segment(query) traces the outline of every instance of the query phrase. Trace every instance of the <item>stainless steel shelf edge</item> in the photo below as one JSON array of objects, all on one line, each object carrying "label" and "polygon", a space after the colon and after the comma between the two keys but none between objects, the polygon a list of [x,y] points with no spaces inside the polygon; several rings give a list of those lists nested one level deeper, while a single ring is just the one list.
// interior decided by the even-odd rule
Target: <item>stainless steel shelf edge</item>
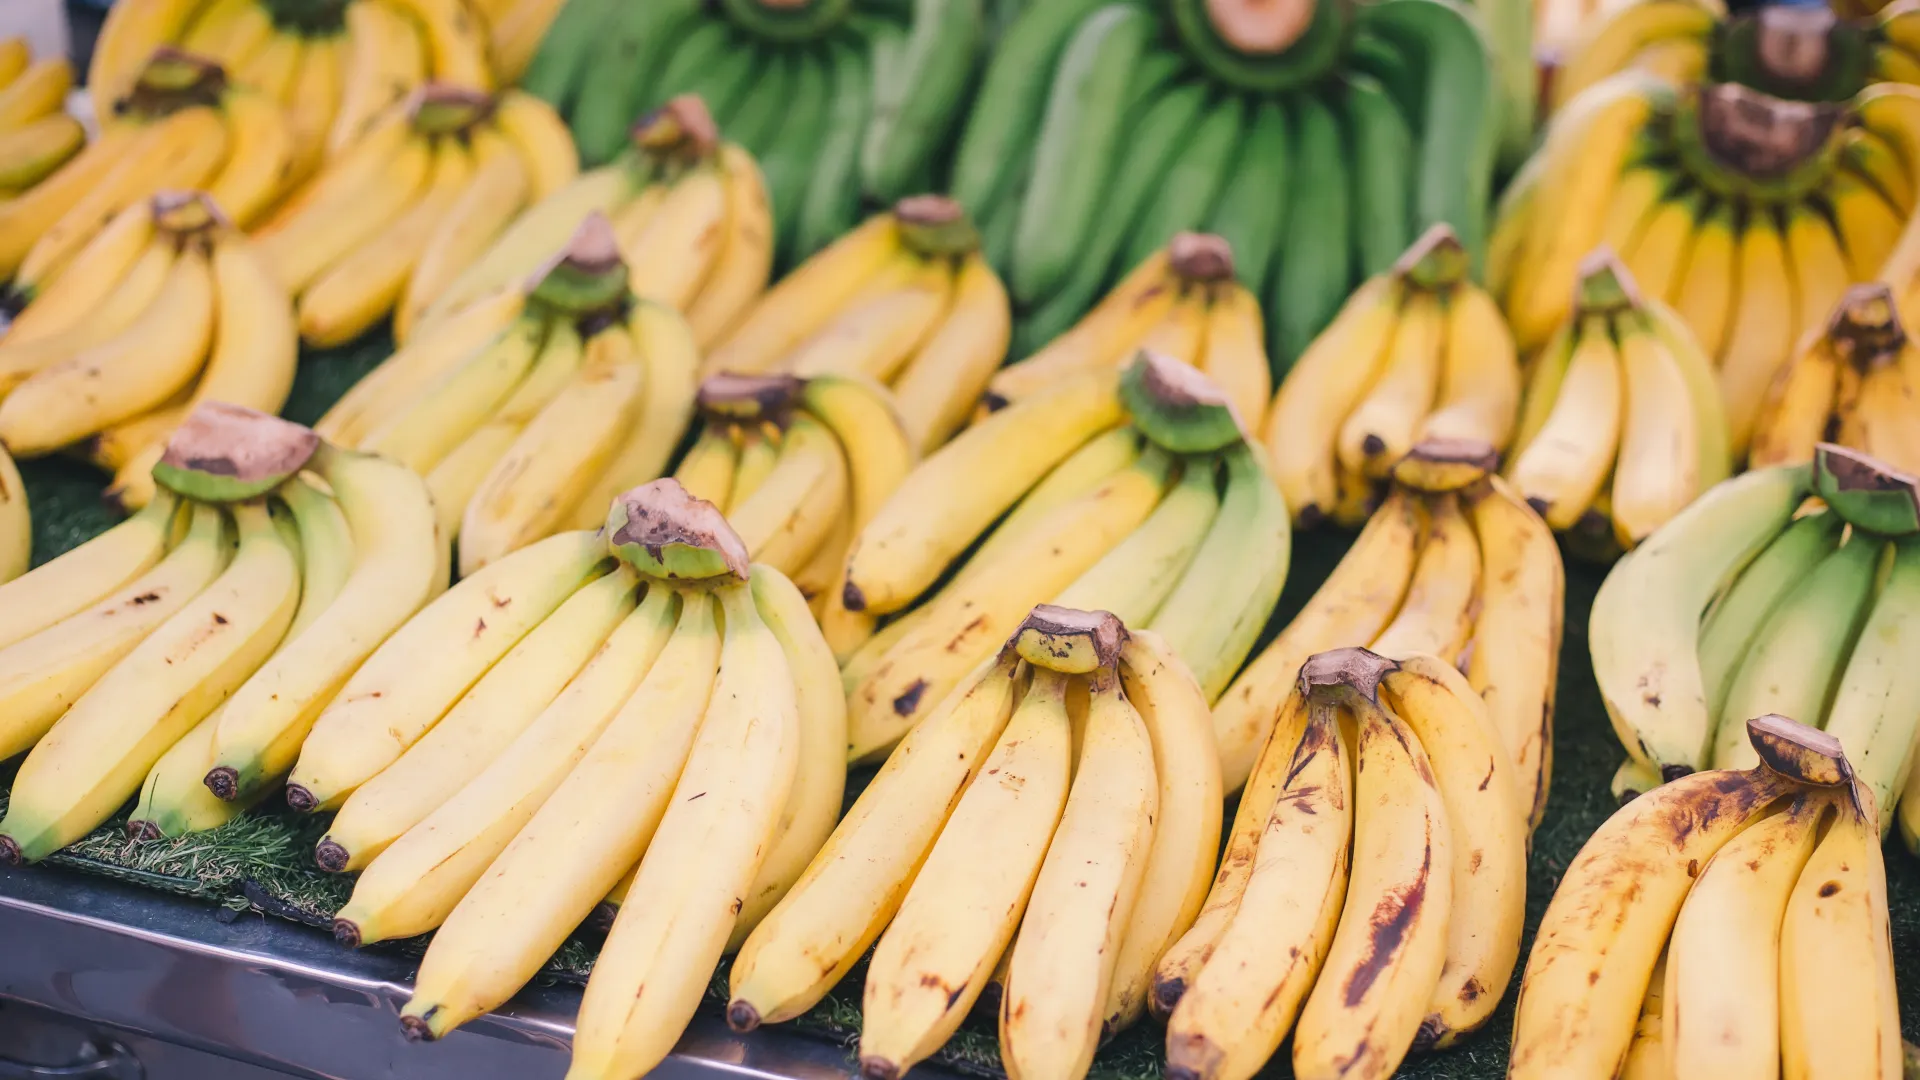
[{"label": "stainless steel shelf edge", "polygon": [[[413,969],[407,958],[378,952],[350,952],[317,931],[250,913],[228,923],[203,904],[57,869],[0,869],[0,995],[94,1023],[318,1080],[483,1080],[558,1080],[564,1075],[580,991],[567,986],[531,987],[501,1010],[432,1045],[408,1043],[396,1023]],[[814,1080],[851,1075],[853,1058],[841,1047],[770,1028],[741,1037],[704,1012],[653,1076],[666,1080],[717,1080],[722,1077]]]}]

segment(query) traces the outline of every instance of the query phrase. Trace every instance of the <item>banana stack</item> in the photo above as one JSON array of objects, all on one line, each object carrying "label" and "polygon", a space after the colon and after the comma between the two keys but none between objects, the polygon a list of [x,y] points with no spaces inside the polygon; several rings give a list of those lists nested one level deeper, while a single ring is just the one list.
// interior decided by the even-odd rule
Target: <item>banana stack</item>
[{"label": "banana stack", "polygon": [[703,380],[696,401],[703,422],[698,436],[673,475],[689,493],[719,507],[753,559],[789,577],[815,611],[824,610],[829,594],[842,585],[841,573],[852,538],[869,521],[913,467],[918,455],[884,387],[858,375],[823,374],[803,379],[793,375],[743,376],[722,374]]},{"label": "banana stack", "polygon": [[586,163],[598,165],[617,156],[633,119],[680,94],[697,94],[707,101],[721,125],[762,163],[773,208],[773,234],[782,267],[794,265],[855,226],[862,200],[884,204],[935,187],[934,163],[947,150],[967,104],[989,33],[984,0],[727,0],[718,4],[699,0],[570,0],[527,71],[525,87],[567,115]]},{"label": "banana stack", "polygon": [[484,93],[494,88],[484,21],[462,0],[124,0],[110,8],[94,48],[87,80],[97,116],[107,117],[156,47],[174,47],[223,67],[234,81],[279,106],[291,128],[291,164],[282,179],[297,182],[361,137],[385,109],[428,81]]},{"label": "banana stack", "polygon": [[1518,962],[1525,909],[1527,822],[1512,760],[1480,695],[1449,661],[1417,651],[1387,658],[1359,647],[1311,656],[1303,665],[1239,805],[1219,873],[1192,927],[1163,954],[1154,970],[1151,1005],[1166,1020],[1168,1073],[1205,1080],[1246,1080],[1261,1070],[1291,1030],[1293,1075],[1306,1080],[1391,1077],[1408,1051],[1448,1048],[1490,1019]]},{"label": "banana stack", "polygon": [[332,442],[391,458],[427,478],[443,537],[457,541],[459,576],[464,577],[545,536],[598,523],[612,495],[662,475],[689,422],[695,392],[697,353],[686,320],[659,303],[634,295],[632,269],[621,257],[612,223],[593,211],[537,278],[511,282],[448,319],[426,328],[351,389],[315,426]]},{"label": "banana stack", "polygon": [[1309,527],[1328,517],[1345,527],[1359,527],[1371,511],[1377,490],[1414,445],[1429,439],[1470,440],[1503,452],[1512,440],[1519,405],[1521,376],[1512,338],[1496,302],[1468,277],[1468,257],[1451,230],[1442,224],[1431,229],[1388,269],[1365,282],[1286,375],[1267,415],[1263,436],[1275,476],[1299,525]]},{"label": "banana stack", "polygon": [[1004,286],[979,251],[979,235],[955,201],[935,195],[901,199],[891,210],[873,217],[796,268],[750,307],[704,359],[703,372],[742,375],[787,373],[804,378],[826,375],[858,376],[887,385],[913,445],[920,453],[934,450],[963,425],[1007,352],[1012,318]]},{"label": "banana stack", "polygon": [[1899,799],[1909,773],[1920,708],[1920,675],[1910,660],[1920,628],[1920,509],[1915,480],[1855,451],[1821,443],[1810,462],[1755,470],[1716,486],[1617,564],[1594,600],[1588,633],[1596,681],[1629,760],[1615,777],[1616,792],[1640,791],[1702,768],[1744,768],[1751,764],[1742,718],[1769,712],[1797,715],[1839,741],[1880,814],[1920,812]]},{"label": "banana stack", "polygon": [[878,760],[999,647],[1037,602],[1112,612],[1130,625],[1158,632],[1193,671],[1209,701],[1218,696],[1258,639],[1285,581],[1291,549],[1286,505],[1220,389],[1190,366],[1143,350],[1121,374],[1099,370],[1066,379],[991,414],[921,462],[853,540],[837,595],[830,592],[820,616],[827,639],[841,660],[849,702],[849,758]]},{"label": "banana stack", "polygon": [[491,240],[447,256],[444,277],[421,283],[418,273],[396,321],[396,339],[403,343],[485,299],[541,271],[591,214],[609,218],[635,294],[683,312],[704,350],[730,330],[765,289],[772,269],[772,237],[766,188],[759,165],[740,145],[723,141],[703,101],[683,95],[643,118],[631,130],[628,147],[614,162],[583,172],[525,210]]},{"label": "banana stack", "polygon": [[314,348],[338,346],[357,338],[393,313],[397,329],[409,329],[427,305],[488,246],[520,211],[572,183],[578,171],[569,133],[554,113],[539,100],[514,90],[496,96],[430,83],[378,114],[364,135],[333,158],[253,232],[279,281],[296,296],[300,337]]},{"label": "banana stack", "polygon": [[1486,697],[1487,710],[1514,763],[1515,785],[1523,812],[1537,826],[1545,809],[1552,762],[1552,718],[1563,617],[1564,570],[1554,535],[1533,509],[1493,469],[1496,457],[1487,445],[1436,440],[1418,445],[1397,465],[1384,500],[1336,568],[1273,642],[1239,674],[1215,705],[1214,722],[1228,792],[1247,784],[1303,663],[1315,653],[1359,644],[1387,656],[1426,652],[1460,666],[1473,688]]},{"label": "banana stack", "polygon": [[33,532],[30,507],[23,480],[11,456],[0,445],[0,585],[25,574],[31,564]]},{"label": "banana stack", "polygon": [[[1476,258],[1483,252],[1495,154],[1503,137],[1522,146],[1530,130],[1534,80],[1522,42],[1517,65],[1498,64],[1475,20],[1460,6],[1429,0],[1395,0],[1356,6],[1336,0],[1177,0],[1159,5],[1120,0],[1063,0],[1028,5],[1009,25],[988,67],[953,156],[948,189],[981,224],[989,259],[1007,276],[1021,317],[1023,354],[1063,332],[1121,277],[1184,229],[1219,234],[1231,244],[1241,281],[1268,306],[1269,351],[1283,367],[1301,353],[1361,279],[1386,269],[1419,233],[1435,223],[1450,223]],[[1499,0],[1502,19],[1518,6]]]},{"label": "banana stack", "polygon": [[796,1017],[816,1004],[876,942],[866,972],[859,1051],[861,1076],[896,1080],[946,1042],[988,988],[997,990],[1001,1056],[1008,1074],[1040,1080],[1072,1080],[1085,1075],[1099,1043],[1144,1014],[1155,959],[1195,921],[1213,874],[1223,804],[1204,692],[1168,641],[1150,631],[1129,632],[1111,612],[1040,605],[941,700],[890,756],[790,892],[747,938],[732,969],[728,1023],[739,1031]]},{"label": "banana stack", "polygon": [[215,827],[270,788],[291,761],[273,761],[229,784],[220,798],[203,783],[227,728],[307,722],[374,648],[446,582],[425,487],[413,473],[383,459],[332,448],[304,428],[249,410],[211,401],[199,407],[173,437],[154,471],[162,489],[145,508],[118,526],[0,588],[0,755],[26,753],[0,826],[0,862],[34,862],[88,834],[138,794],[135,835],[172,835]]},{"label": "banana stack", "polygon": [[1637,281],[1604,249],[1583,262],[1571,316],[1532,360],[1518,426],[1504,472],[1509,482],[1556,530],[1572,534],[1577,552],[1597,557],[1634,547],[1729,473],[1726,422],[1712,367],[1681,315],[1660,301],[1642,296]]},{"label": "banana stack", "polygon": [[18,198],[78,153],[86,141],[85,129],[64,110],[66,96],[72,85],[72,69],[64,58],[49,58],[33,61],[24,38],[0,38],[0,200]]},{"label": "banana stack", "polygon": [[1507,1075],[1515,1080],[1742,1075],[1900,1078],[1902,1049],[1885,874],[1873,797],[1833,738],[1780,715],[1766,715],[1744,722],[1750,767],[1707,771],[1679,778],[1624,805],[1589,839],[1562,876],[1538,931],[1522,980]]},{"label": "banana stack", "polygon": [[23,459],[75,447],[115,476],[107,497],[125,507],[142,507],[154,496],[153,469],[174,429],[202,402],[217,401],[273,414],[282,408],[294,379],[297,351],[292,304],[263,262],[261,250],[229,221],[214,197],[204,192],[164,192],[115,212],[58,277],[23,310],[0,343],[0,442]]},{"label": "banana stack", "polygon": [[1540,350],[1569,319],[1583,262],[1602,245],[1617,253],[1647,299],[1664,301],[1677,311],[1717,370],[1732,461],[1745,459],[1765,391],[1805,336],[1823,326],[1848,285],[1881,278],[1904,289],[1908,278],[1888,264],[1898,245],[1920,257],[1920,236],[1902,241],[1913,207],[1915,149],[1920,151],[1920,88],[1881,83],[1842,103],[1795,103],[1728,82],[1677,87],[1645,72],[1622,72],[1587,90],[1554,117],[1541,148],[1503,196],[1489,272],[1523,354]]},{"label": "banana stack", "polygon": [[1260,431],[1273,383],[1259,298],[1236,278],[1232,248],[1219,236],[1182,232],[1129,273],[1081,319],[1043,347],[995,374],[988,387],[988,403],[996,408],[1079,372],[1117,367],[1143,348],[1181,361],[1200,370],[1223,389],[1246,431]]},{"label": "banana stack", "polygon": [[167,47],[150,52],[124,94],[105,99],[98,109],[102,127],[99,137],[26,193],[0,202],[0,278],[10,279],[6,306],[15,310],[32,302],[55,281],[120,211],[167,190],[204,190],[236,227],[249,228],[282,192],[293,147],[288,116],[261,93],[233,83],[221,66]]},{"label": "banana stack", "polygon": [[1907,336],[1892,291],[1881,282],[1851,287],[1832,314],[1824,330],[1801,343],[1789,365],[1772,383],[1761,409],[1749,455],[1749,467],[1757,468],[1812,460],[1816,444],[1824,439],[1858,450],[1910,475],[1920,471],[1920,350]]}]

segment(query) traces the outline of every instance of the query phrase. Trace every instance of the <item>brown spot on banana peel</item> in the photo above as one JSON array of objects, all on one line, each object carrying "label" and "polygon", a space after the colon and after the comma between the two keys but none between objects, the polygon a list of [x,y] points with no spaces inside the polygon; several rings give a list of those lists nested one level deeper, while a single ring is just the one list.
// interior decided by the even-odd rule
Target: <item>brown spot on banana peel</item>
[{"label": "brown spot on banana peel", "polygon": [[1368,955],[1355,967],[1344,988],[1344,1001],[1348,1008],[1357,1007],[1393,958],[1423,909],[1431,866],[1431,849],[1429,845],[1417,874],[1412,880],[1387,892],[1368,916]]}]

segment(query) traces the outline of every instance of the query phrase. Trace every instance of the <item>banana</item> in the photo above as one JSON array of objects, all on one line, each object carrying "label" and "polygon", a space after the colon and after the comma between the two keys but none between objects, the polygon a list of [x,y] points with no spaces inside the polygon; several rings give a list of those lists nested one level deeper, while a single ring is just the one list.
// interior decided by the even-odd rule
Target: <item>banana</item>
[{"label": "banana", "polygon": [[60,111],[13,128],[0,130],[0,179],[0,191],[12,195],[28,191],[52,174],[81,151],[86,143],[86,131],[78,121]]},{"label": "banana", "polygon": [[324,155],[329,160],[338,158],[367,132],[378,116],[426,80],[427,61],[418,23],[389,4],[375,0],[348,5],[343,14],[347,47],[341,62],[339,101],[325,138]]},{"label": "banana", "polygon": [[546,33],[565,5],[565,0],[519,0],[501,9],[496,16],[489,19],[491,28],[489,53],[494,67],[505,82],[517,82],[526,70]]},{"label": "banana", "polygon": [[1272,378],[1265,350],[1266,333],[1256,294],[1237,281],[1212,285],[1205,335],[1206,349],[1196,365],[1221,388],[1237,413],[1241,427],[1250,432],[1261,430],[1272,391]]},{"label": "banana", "polygon": [[298,560],[260,502],[234,506],[240,542],[232,560],[215,580],[142,640],[70,706],[22,763],[5,818],[0,821],[0,860],[34,862],[89,833],[137,793],[145,776],[162,755],[232,693],[277,647],[295,612],[300,590]]},{"label": "banana", "polygon": [[1905,364],[1884,360],[1861,373],[1858,367],[1850,365],[1842,373],[1835,410],[1839,421],[1837,440],[1845,446],[1856,447],[1903,470],[1920,466],[1920,434],[1913,422],[1915,403],[1920,396]]},{"label": "banana", "polygon": [[756,373],[772,370],[796,345],[812,335],[903,247],[899,221],[890,213],[873,217],[806,261],[761,296],[724,338],[706,355],[702,375],[719,372]]},{"label": "banana", "polygon": [[718,163],[725,190],[726,233],[707,280],[684,310],[699,347],[711,348],[731,332],[766,289],[773,267],[776,224],[761,169],[744,148],[728,143],[720,149]]},{"label": "banana", "polygon": [[223,710],[217,708],[159,757],[143,781],[127,826],[129,838],[151,840],[176,837],[209,830],[226,823],[250,808],[266,791],[257,792],[250,800],[236,804],[216,798],[201,782],[210,763],[213,734]]},{"label": "banana", "polygon": [[[436,1039],[506,1001],[531,978],[626,871],[641,860],[663,816],[713,693],[722,644],[714,599],[698,592],[688,594],[670,636],[624,706],[573,753],[578,763],[546,784],[551,793],[528,808],[525,822],[484,869],[474,866],[473,882],[435,934],[400,1022],[415,1036]],[[463,791],[460,804],[484,811],[486,806]]]},{"label": "banana", "polygon": [[16,282],[11,293],[27,305],[15,315],[4,337],[0,337],[0,355],[17,346],[65,334],[89,319],[98,317],[100,307],[138,263],[154,238],[155,224],[151,203],[142,201],[125,206],[75,256],[68,273],[58,276],[43,289],[33,289]]},{"label": "banana", "polygon": [[[1175,289],[1175,299],[1163,317],[1149,329],[1140,340],[1138,348],[1164,355],[1197,368],[1206,347],[1207,311],[1210,290],[1204,284],[1178,279]],[[1131,358],[1123,355],[1121,362]]]},{"label": "banana", "polygon": [[428,68],[436,82],[471,90],[486,91],[493,89],[494,81],[487,54],[486,28],[483,21],[475,18],[465,0],[392,0],[396,7],[419,23],[428,59]]},{"label": "banana", "polygon": [[277,101],[246,87],[232,87],[222,97],[221,112],[226,125],[230,146],[226,162],[204,186],[207,194],[233,224],[243,229],[255,226],[287,188],[295,147],[295,135]]},{"label": "banana", "polygon": [[[15,290],[32,283],[21,279],[18,270],[26,253],[53,222],[62,217],[105,180],[116,176],[128,152],[143,144],[151,136],[151,129],[129,125],[110,128],[65,164],[24,194],[0,202],[0,271],[13,278]],[[136,198],[116,201],[117,207],[140,201]]]},{"label": "banana", "polygon": [[1663,951],[1654,968],[1634,1031],[1632,1043],[1620,1069],[1620,1080],[1675,1080],[1669,1064],[1663,1039],[1666,952]]},{"label": "banana", "polygon": [[900,908],[875,949],[867,975],[859,1053],[863,1076],[897,1078],[946,1041],[965,1017],[1020,922],[1070,793],[1072,739],[1068,711],[1068,675],[1036,668],[1031,684],[981,768],[981,776],[994,779],[968,785],[915,875]]},{"label": "banana", "polygon": [[1879,808],[1881,833],[1890,832],[1892,811],[1900,797],[1901,776],[1912,771],[1912,702],[1917,694],[1910,666],[1899,660],[1914,631],[1909,621],[1915,588],[1920,586],[1920,559],[1911,540],[1897,544],[1891,570],[1879,587],[1866,620],[1851,651],[1825,718],[1825,730],[1841,741],[1863,787],[1873,792],[1875,807]]},{"label": "banana", "polygon": [[711,704],[678,782],[596,966],[582,1003],[569,1075],[577,1079],[640,1076],[663,1060],[695,1012],[734,922],[737,903],[754,880],[794,784],[800,740],[797,694],[779,642],[756,612],[746,583],[719,589],[726,628]]},{"label": "banana", "polygon": [[742,504],[756,494],[777,464],[780,444],[783,433],[770,425],[762,424],[742,429],[739,462],[733,478],[727,509]]},{"label": "banana", "polygon": [[578,154],[564,120],[546,102],[519,90],[507,90],[497,97],[491,121],[529,170],[532,200],[542,200],[572,183],[579,174]]},{"label": "banana", "polygon": [[1144,338],[1169,312],[1175,300],[1177,283],[1168,251],[1162,249],[1132,269],[1088,312],[1063,333],[1032,354],[996,374],[989,383],[989,397],[1005,401],[1015,401],[1076,373],[1113,367],[1134,353]]},{"label": "banana", "polygon": [[804,416],[795,419],[783,437],[777,461],[767,478],[750,497],[730,503],[727,518],[754,559],[784,573],[797,572],[827,539],[836,519],[846,516],[848,459],[834,435],[817,420]]},{"label": "banana", "polygon": [[1728,423],[1729,450],[1736,461],[1745,455],[1760,404],[1770,383],[1792,354],[1798,317],[1792,276],[1782,235],[1769,212],[1750,212],[1739,243],[1738,300],[1731,313],[1719,366],[1719,381]]},{"label": "banana", "polygon": [[33,530],[24,483],[12,458],[0,446],[0,586],[18,578],[28,570],[31,561]]},{"label": "banana", "polygon": [[322,162],[327,140],[340,99],[343,64],[347,54],[347,42],[340,34],[306,37],[297,73],[283,101],[287,104],[287,119],[294,135],[294,152],[288,176],[297,180],[311,175]]},{"label": "banana", "polygon": [[96,117],[112,116],[112,104],[132,88],[141,70],[157,47],[178,40],[206,0],[150,0],[142,3],[110,8],[91,52],[86,82]]},{"label": "banana", "polygon": [[444,208],[416,258],[394,310],[394,333],[397,341],[409,342],[415,324],[469,264],[480,257],[508,225],[530,197],[532,176],[529,166],[501,134],[481,128],[472,133],[473,176]]},{"label": "banana", "polygon": [[1881,195],[1857,177],[1840,171],[1828,185],[1826,191],[1834,217],[1835,228],[1845,252],[1853,281],[1877,280],[1884,274],[1899,279],[1883,267],[1893,252],[1903,229],[1904,217]]},{"label": "banana", "polygon": [[781,366],[804,378],[825,374],[862,374],[885,383],[891,380],[932,334],[948,311],[952,297],[953,273],[946,257],[927,258],[905,251],[898,258],[910,262],[910,268],[903,268],[899,285],[862,301],[859,297],[786,358]]},{"label": "banana", "polygon": [[1710,433],[1701,431],[1692,402],[1691,387],[1670,348],[1639,319],[1615,320],[1622,383],[1623,412],[1617,457],[1612,470],[1610,512],[1614,533],[1625,550],[1634,547],[1690,503],[1700,490],[1701,441]]},{"label": "banana", "polygon": [[[0,652],[81,612],[155,567],[167,555],[181,516],[179,502],[168,492],[128,519],[29,572],[0,583]],[[9,505],[18,500],[24,508],[24,492],[11,469],[5,484]]]},{"label": "banana", "polygon": [[1521,377],[1512,336],[1492,296],[1472,282],[1464,282],[1446,294],[1446,326],[1437,396],[1431,411],[1419,422],[1414,443],[1434,439],[1474,440],[1502,450],[1512,439],[1521,393]]},{"label": "banana", "polygon": [[1623,255],[1632,249],[1662,204],[1663,198],[1674,185],[1675,179],[1671,171],[1650,161],[1627,167],[1621,175],[1607,210],[1607,218],[1600,235],[1600,243]]},{"label": "banana", "polygon": [[460,695],[517,642],[583,584],[606,557],[605,543],[595,533],[564,533],[528,547],[468,578],[435,600],[375,649],[313,723],[313,729],[303,742],[288,785],[289,804],[304,813],[336,808],[353,790],[393,762],[431,727]]},{"label": "banana", "polygon": [[[660,587],[620,622],[577,673],[505,747],[458,790],[377,854],[360,874],[351,897],[334,918],[335,938],[354,947],[419,934],[438,927],[563,781],[643,685],[673,641],[677,622],[692,625],[699,615],[686,615],[668,588]],[[696,667],[657,666],[663,680],[672,672],[692,677]],[[619,874],[623,861],[587,902],[597,902]],[[686,727],[686,718],[678,713],[663,726],[671,732]],[[690,661],[702,655],[683,646],[675,654]],[[705,698],[690,704],[696,715]],[[707,598],[694,595],[690,607]]]},{"label": "banana", "polygon": [[1050,602],[1059,606],[1087,611],[1109,611],[1130,626],[1147,626],[1177,585],[1205,539],[1221,505],[1215,490],[1215,471],[1212,460],[1198,458],[1187,461],[1180,479],[1139,527],[1113,547]]},{"label": "banana", "polygon": [[1393,337],[1370,387],[1341,424],[1335,443],[1337,461],[1347,469],[1376,479],[1383,478],[1411,447],[1422,417],[1434,407],[1446,341],[1446,314],[1439,297],[1425,290],[1413,291],[1401,306]]},{"label": "banana", "polygon": [[1812,335],[1824,327],[1853,280],[1838,238],[1824,216],[1815,206],[1803,202],[1787,207],[1784,230],[1788,264],[1791,268],[1796,318],[1790,341],[1789,356]]},{"label": "banana", "polygon": [[[283,210],[256,235],[265,259],[288,291],[303,294],[329,268],[373,238],[391,229],[429,184],[433,155],[426,137],[411,133],[362,183],[342,185],[342,189],[317,198],[290,214]],[[350,158],[342,158],[335,168],[344,171]]]},{"label": "banana", "polygon": [[673,475],[689,494],[723,508],[728,505],[735,472],[739,465],[741,449],[731,425],[709,421],[682,458]]},{"label": "banana", "polygon": [[714,272],[727,238],[728,191],[719,163],[710,162],[694,168],[674,181],[658,209],[630,239],[622,236],[621,251],[629,267],[632,292],[678,310],[688,310]]},{"label": "banana", "polygon": [[1444,493],[1429,500],[1427,530],[1398,614],[1368,647],[1388,657],[1398,657],[1418,653],[1437,655],[1454,664],[1472,638],[1474,606],[1480,585],[1481,552],[1470,523],[1454,494]]},{"label": "banana", "polygon": [[[297,475],[282,483],[276,493],[292,518],[301,560],[302,582],[300,604],[283,640],[295,641],[338,599],[352,576],[357,560],[351,525],[338,501],[332,495]],[[210,761],[199,775],[202,780],[211,767]],[[209,734],[209,755],[213,743]]]},{"label": "banana", "polygon": [[1750,646],[1783,597],[1833,551],[1839,541],[1843,524],[1836,513],[1810,513],[1784,528],[1740,569],[1737,577],[1722,590],[1702,619],[1698,635],[1698,655],[1702,682],[1711,716],[1721,716],[1729,691]]},{"label": "banana", "polygon": [[1556,111],[1588,88],[1627,67],[1633,57],[1652,44],[1673,40],[1706,39],[1715,26],[1715,14],[1711,6],[1686,0],[1655,0],[1615,8],[1586,24],[1579,33],[1569,32],[1563,38],[1573,45],[1563,57],[1552,84],[1552,108]]},{"label": "banana", "polygon": [[645,370],[646,384],[642,394],[639,413],[626,440],[615,451],[611,460],[575,504],[571,516],[575,528],[596,527],[604,521],[604,510],[617,494],[662,475],[687,425],[697,387],[698,350],[688,325],[674,310],[640,299],[628,315],[627,326]]},{"label": "banana", "polygon": [[1677,303],[1689,266],[1695,231],[1695,220],[1702,194],[1685,188],[1669,194],[1653,212],[1632,243],[1620,249],[1620,257],[1646,297]]},{"label": "banana", "polygon": [[1622,406],[1621,363],[1609,323],[1605,315],[1581,314],[1570,362],[1551,409],[1537,436],[1526,444],[1507,470],[1507,478],[1556,530],[1568,530],[1586,513],[1613,467],[1619,442]]},{"label": "banana", "polygon": [[[353,442],[362,450],[379,453],[424,475],[494,413],[535,366],[551,335],[565,335],[570,329],[540,312],[528,311],[484,347],[470,350],[463,363],[410,396],[405,404],[393,404],[387,417]],[[346,439],[346,431],[332,437]]]}]

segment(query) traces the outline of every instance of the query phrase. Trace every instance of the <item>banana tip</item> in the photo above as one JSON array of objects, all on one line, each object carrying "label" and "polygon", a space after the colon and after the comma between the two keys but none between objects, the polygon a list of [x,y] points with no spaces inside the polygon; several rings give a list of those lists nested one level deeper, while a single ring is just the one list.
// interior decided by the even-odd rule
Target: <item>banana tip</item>
[{"label": "banana tip", "polygon": [[408,1015],[400,1017],[400,1024],[403,1034],[409,1042],[429,1042],[434,1041],[435,1036],[427,1020],[423,1017]]},{"label": "banana tip", "polygon": [[729,1003],[726,1014],[727,1025],[734,1031],[744,1033],[754,1031],[761,1024],[761,1016],[754,1006],[743,1000],[737,999]]},{"label": "banana tip", "polygon": [[10,836],[0,835],[0,865],[9,866],[17,866],[23,862],[22,853],[18,843]]},{"label": "banana tip", "polygon": [[286,799],[289,806],[298,813],[313,813],[318,807],[318,801],[310,790],[299,784],[289,784],[286,789]]},{"label": "banana tip", "polygon": [[357,924],[349,920],[336,918],[333,924],[333,934],[337,942],[350,948],[360,948],[362,937],[361,932]]},{"label": "banana tip", "polygon": [[1154,985],[1150,1003],[1152,1012],[1163,1018],[1171,1015],[1184,994],[1185,988],[1184,980],[1176,978],[1163,981],[1157,979]]},{"label": "banana tip", "polygon": [[230,767],[220,766],[209,771],[204,778],[203,783],[215,797],[224,801],[230,801],[237,797],[238,779],[237,770]]},{"label": "banana tip", "polygon": [[330,838],[323,838],[315,849],[315,861],[324,870],[337,873],[347,871],[351,855],[345,847]]},{"label": "banana tip", "polygon": [[137,820],[130,820],[126,826],[129,839],[140,841],[152,841],[161,839],[163,834],[157,824],[151,821]]},{"label": "banana tip", "polygon": [[862,1080],[900,1080],[906,1071],[890,1060],[876,1056],[863,1056],[859,1060],[859,1069]]}]

